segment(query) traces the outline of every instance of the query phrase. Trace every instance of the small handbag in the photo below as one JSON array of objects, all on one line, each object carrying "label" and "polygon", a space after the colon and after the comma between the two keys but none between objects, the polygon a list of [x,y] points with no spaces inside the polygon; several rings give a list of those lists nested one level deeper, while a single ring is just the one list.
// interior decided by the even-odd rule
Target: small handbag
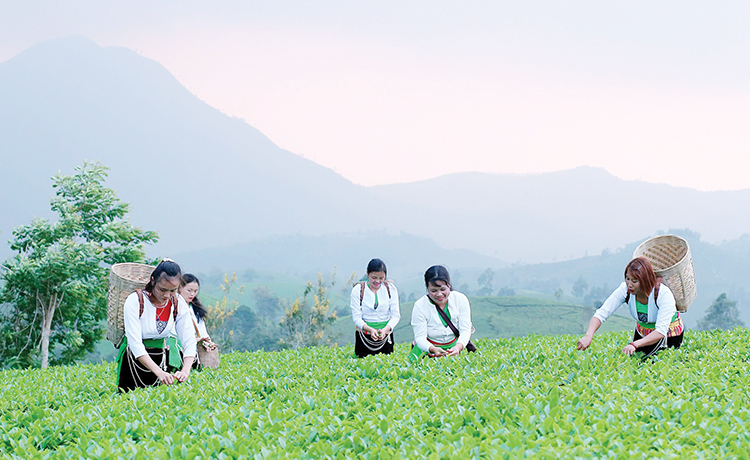
[{"label": "small handbag", "polygon": [[[458,330],[444,311],[437,305],[433,303],[435,306],[437,311],[441,318],[445,321],[448,326],[458,338],[460,334]],[[476,346],[469,340],[465,347],[468,352],[476,352]],[[473,332],[473,325],[472,327],[472,334]]]}]

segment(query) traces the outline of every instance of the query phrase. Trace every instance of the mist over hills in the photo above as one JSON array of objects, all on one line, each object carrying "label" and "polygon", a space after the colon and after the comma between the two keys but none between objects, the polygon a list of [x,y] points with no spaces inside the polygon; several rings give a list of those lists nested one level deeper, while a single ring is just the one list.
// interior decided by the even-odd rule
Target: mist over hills
[{"label": "mist over hills", "polygon": [[[690,228],[702,234],[706,241],[717,242],[750,232],[750,215],[741,211],[750,198],[750,191],[710,192],[619,179],[600,169],[584,167],[555,173],[528,175],[454,174],[420,182],[372,187],[357,186],[333,171],[282,149],[246,122],[225,115],[191,95],[163,66],[130,50],[116,47],[103,48],[84,38],[70,38],[41,43],[0,65],[0,195],[0,240],[9,240],[12,228],[29,223],[33,216],[48,216],[52,190],[50,177],[59,171],[69,174],[86,159],[99,160],[112,169],[107,185],[115,189],[122,200],[131,203],[133,224],[160,232],[161,242],[149,251],[152,256],[178,254],[263,241],[269,245],[296,245],[293,239],[373,231],[405,239],[399,244],[387,239],[395,247],[409,247],[411,238],[433,239],[436,245],[414,244],[424,252],[414,260],[451,259],[451,249],[474,252],[467,260],[491,260],[528,263],[571,259],[626,245],[667,228]],[[343,240],[341,247],[350,247],[349,260],[367,261],[378,253],[371,242],[347,246]],[[279,252],[255,250],[257,264],[288,265],[293,261],[279,261]],[[328,264],[335,247],[323,245],[327,249],[307,254]],[[657,159],[647,168],[669,168]],[[222,257],[231,257],[240,251],[227,250]],[[7,246],[2,245],[0,256],[8,255]]]},{"label": "mist over hills", "polygon": [[[461,247],[510,261],[536,262],[571,259],[619,247],[668,228],[689,228],[700,233],[706,241],[717,242],[727,239],[734,239],[750,231],[750,214],[741,211],[750,200],[750,190],[713,192],[706,192],[660,184],[621,180],[599,168],[581,167],[570,170],[532,175],[496,175],[480,173],[459,173],[419,182],[371,187],[384,201],[399,198],[419,208],[420,216],[405,223],[405,231],[419,235],[428,234],[445,247],[458,247],[457,235],[461,235]],[[668,168],[656,159],[650,167]],[[444,217],[439,226],[434,224],[436,214]]]},{"label": "mist over hills", "polygon": [[224,115],[193,96],[159,64],[124,48],[103,48],[84,38],[70,38],[42,43],[0,65],[0,147],[3,161],[0,190],[3,196],[0,228],[4,240],[10,239],[10,229],[29,222],[31,217],[47,213],[52,192],[50,177],[60,170],[68,175],[85,160],[99,160],[111,169],[107,184],[116,190],[121,199],[132,204],[132,222],[161,234],[159,253],[241,242],[249,238],[291,232],[324,233],[335,228],[344,231],[374,225],[374,220],[358,206],[368,191],[324,167],[277,147],[259,131],[242,121]]}]

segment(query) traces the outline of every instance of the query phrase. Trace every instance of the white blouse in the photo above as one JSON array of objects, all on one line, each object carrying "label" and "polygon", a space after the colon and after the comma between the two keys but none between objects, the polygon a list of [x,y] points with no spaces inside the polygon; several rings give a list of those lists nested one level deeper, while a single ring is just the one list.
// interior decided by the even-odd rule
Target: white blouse
[{"label": "white blouse", "polygon": [[196,356],[196,342],[195,333],[190,314],[190,309],[182,297],[178,295],[178,311],[176,323],[171,312],[168,321],[163,331],[159,332],[157,328],[157,313],[156,308],[151,302],[148,295],[144,292],[143,296],[144,310],[139,319],[139,302],[137,294],[134,292],[127,297],[123,307],[125,331],[129,348],[133,354],[137,358],[146,354],[146,350],[143,344],[143,339],[155,339],[168,338],[174,329],[182,344],[184,356]]},{"label": "white blouse", "polygon": [[[661,284],[659,288],[659,292],[658,303],[654,297],[655,289],[652,290],[648,298],[648,317],[646,322],[651,323],[655,323],[655,331],[666,337],[668,332],[669,326],[677,310],[674,297],[671,291],[665,284]],[[622,283],[607,299],[600,308],[596,310],[594,317],[598,318],[602,323],[624,303],[627,296],[627,287],[625,282]],[[638,318],[635,295],[630,295],[628,306],[632,317],[638,322]]]},{"label": "white blouse", "polygon": [[[193,308],[191,304],[189,307],[192,321],[194,321],[197,326],[198,331],[196,335],[197,340],[204,339],[210,339],[209,335],[206,328],[204,319],[198,320]],[[195,331],[195,326],[193,326],[193,331]]]},{"label": "white blouse", "polygon": [[[426,294],[414,303],[411,322],[413,328],[416,345],[424,352],[428,352],[431,345],[428,339],[440,343],[448,343],[457,338],[449,326],[444,326],[435,305],[431,302]],[[470,304],[468,298],[462,293],[451,290],[446,307],[450,313],[450,320],[459,331],[458,341],[465,347],[471,338],[472,325]]]},{"label": "white blouse", "polygon": [[353,321],[357,328],[361,329],[365,326],[365,322],[380,322],[387,321],[392,331],[400,321],[400,312],[398,292],[393,283],[388,283],[390,290],[390,297],[388,289],[383,282],[377,292],[378,303],[379,305],[377,309],[374,308],[376,294],[365,283],[364,293],[360,307],[360,294],[362,291],[362,285],[356,284],[352,290],[350,300]]}]

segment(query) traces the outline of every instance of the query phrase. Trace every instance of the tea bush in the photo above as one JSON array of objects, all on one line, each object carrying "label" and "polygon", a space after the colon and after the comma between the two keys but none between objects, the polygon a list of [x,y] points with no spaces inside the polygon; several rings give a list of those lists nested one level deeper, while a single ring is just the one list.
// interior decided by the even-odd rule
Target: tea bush
[{"label": "tea bush", "polygon": [[192,373],[188,383],[117,393],[112,363],[0,372],[0,452],[7,458],[279,458],[446,459],[469,458],[618,458],[652,456],[660,458],[749,458],[750,374],[747,361],[749,333],[745,328],[726,332],[687,332],[682,349],[664,351],[654,359],[645,361],[620,354],[631,333],[607,333],[596,336],[589,351],[575,351],[575,336],[540,336],[478,341],[479,353],[457,357],[428,360],[416,365],[407,363],[408,344],[398,344],[394,355],[355,359],[352,347],[303,349],[296,351],[223,354],[221,369]]}]

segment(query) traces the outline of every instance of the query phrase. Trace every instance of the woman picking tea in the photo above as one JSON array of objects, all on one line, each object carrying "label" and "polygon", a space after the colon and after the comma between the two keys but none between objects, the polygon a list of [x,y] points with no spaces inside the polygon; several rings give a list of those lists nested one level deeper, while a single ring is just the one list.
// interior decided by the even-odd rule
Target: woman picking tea
[{"label": "woman picking tea", "polygon": [[596,312],[590,321],[587,332],[577,343],[577,350],[584,350],[589,347],[595,333],[604,321],[623,304],[627,304],[631,314],[636,321],[633,340],[622,348],[623,354],[632,355],[638,350],[648,357],[667,347],[679,348],[683,340],[684,326],[675,304],[675,299],[670,289],[657,277],[649,260],[643,257],[637,257],[628,264],[624,272],[625,280],[608,298]]}]

